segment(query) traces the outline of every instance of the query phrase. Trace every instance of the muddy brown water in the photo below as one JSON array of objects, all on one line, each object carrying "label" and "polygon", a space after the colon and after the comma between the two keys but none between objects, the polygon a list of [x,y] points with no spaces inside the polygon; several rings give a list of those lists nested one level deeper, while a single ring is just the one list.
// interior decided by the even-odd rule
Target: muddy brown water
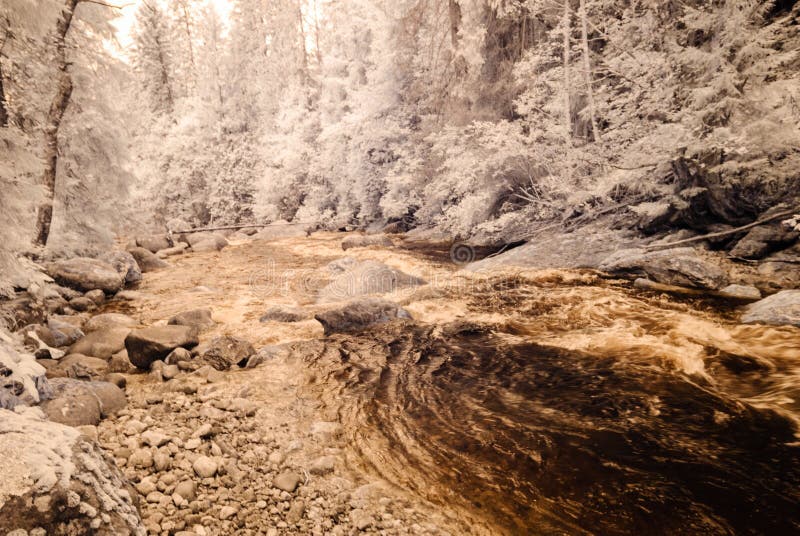
[{"label": "muddy brown water", "polygon": [[[548,270],[469,274],[449,262],[441,249],[368,248],[341,252],[341,235],[320,234],[307,238],[236,244],[220,252],[172,258],[173,268],[147,275],[142,298],[127,307],[145,323],[157,322],[190,307],[211,306],[220,325],[204,337],[225,333],[245,337],[257,345],[288,343],[303,395],[317,401],[321,412],[342,422],[348,442],[346,461],[353,470],[385,480],[409,496],[437,506],[453,520],[452,533],[501,534],[781,534],[800,533],[800,446],[796,434],[800,403],[800,328],[739,325],[733,304],[634,291],[629,284],[587,272]],[[391,323],[359,333],[323,338],[321,327],[313,320],[294,324],[258,323],[259,314],[269,305],[281,302],[319,311],[314,295],[329,279],[324,265],[346,255],[383,262],[430,282],[426,286],[398,291],[389,297],[405,305],[415,320]]]}]

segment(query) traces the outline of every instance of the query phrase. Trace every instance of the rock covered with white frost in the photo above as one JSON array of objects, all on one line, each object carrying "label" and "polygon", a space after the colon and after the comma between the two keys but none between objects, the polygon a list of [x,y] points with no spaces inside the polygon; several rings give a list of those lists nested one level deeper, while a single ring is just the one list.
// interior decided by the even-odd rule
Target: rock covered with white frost
[{"label": "rock covered with white frost", "polygon": [[27,408],[22,413],[0,409],[0,484],[0,533],[5,534],[15,531],[43,530],[47,534],[145,535],[145,530],[133,498],[135,494],[116,467],[94,442],[73,428],[45,420],[35,408]]}]

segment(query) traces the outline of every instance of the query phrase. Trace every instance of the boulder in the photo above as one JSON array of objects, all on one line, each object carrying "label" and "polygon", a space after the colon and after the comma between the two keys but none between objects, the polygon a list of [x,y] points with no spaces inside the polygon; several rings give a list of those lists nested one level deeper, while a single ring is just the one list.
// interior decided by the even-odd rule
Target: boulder
[{"label": "boulder", "polygon": [[90,299],[94,304],[98,306],[104,304],[106,300],[105,293],[101,290],[98,289],[87,292],[84,297]]},{"label": "boulder", "polygon": [[133,256],[141,270],[144,273],[155,271],[166,267],[169,265],[150,251],[144,248],[138,247],[129,249],[129,253]]},{"label": "boulder", "polygon": [[192,360],[192,355],[190,351],[184,348],[175,348],[165,359],[165,363],[169,365],[175,365],[182,362],[188,362]]},{"label": "boulder", "polygon": [[263,240],[277,240],[298,237],[303,237],[308,235],[307,225],[300,223],[291,223],[284,221],[277,221],[272,224],[263,228],[252,236],[256,239]]},{"label": "boulder", "polygon": [[108,360],[114,354],[125,348],[125,340],[132,329],[125,327],[117,327],[93,331],[69,347],[69,353],[81,354]]},{"label": "boulder", "polygon": [[302,308],[283,305],[277,305],[269,308],[260,318],[260,322],[266,322],[270,321],[291,323],[292,322],[299,322],[309,318],[309,314],[304,310]]},{"label": "boulder", "polygon": [[226,239],[223,245],[220,241],[210,239],[195,243],[192,247],[192,251],[196,253],[210,252],[214,252],[219,251],[229,244]]},{"label": "boulder", "polygon": [[742,322],[748,324],[789,325],[800,327],[800,290],[784,290],[773,295],[751,304],[745,308],[745,313],[742,317]]},{"label": "boulder", "polygon": [[156,235],[137,237],[136,240],[136,245],[149,251],[155,253],[160,250],[167,249],[173,246],[172,240],[166,235],[158,234]]},{"label": "boulder", "polygon": [[719,266],[701,257],[694,248],[676,248],[649,252],[643,249],[636,248],[621,250],[613,254],[602,262],[599,267],[601,271],[617,274],[632,275],[639,277],[647,277],[659,283],[684,287],[717,290],[728,284],[728,274]]},{"label": "boulder", "polygon": [[159,250],[156,255],[160,258],[163,259],[167,257],[182,254],[184,253],[188,246],[185,242],[176,242],[176,245],[170,248]]},{"label": "boulder", "polygon": [[0,460],[0,474],[4,475],[0,489],[0,534],[34,534],[34,528],[45,534],[63,535],[70,534],[107,534],[145,536],[146,532],[134,502],[135,493],[114,463],[103,452],[96,443],[76,429],[43,419],[31,410],[21,414],[0,409],[0,451],[5,454]]},{"label": "boulder", "polygon": [[123,350],[116,353],[108,360],[108,373],[130,373],[134,368],[129,359],[128,356],[127,350]]},{"label": "boulder", "polygon": [[148,370],[154,361],[163,360],[175,349],[180,347],[191,348],[198,344],[197,329],[191,326],[170,325],[166,326],[155,326],[131,331],[125,339],[125,344],[130,362],[138,368]]},{"label": "boulder", "polygon": [[761,225],[753,228],[741,239],[736,244],[730,251],[730,256],[746,259],[762,259],[770,253],[790,245],[798,239],[799,233],[777,222],[775,223]]},{"label": "boulder", "polygon": [[214,339],[210,342],[201,356],[203,361],[220,371],[229,369],[231,366],[245,363],[249,357],[256,353],[252,344],[245,340],[239,338],[228,336],[222,336]]},{"label": "boulder", "polygon": [[322,324],[326,336],[334,333],[359,331],[375,324],[388,322],[397,319],[410,319],[411,315],[396,304],[386,300],[368,298],[354,301],[335,309],[316,314],[314,318]]},{"label": "boulder", "polygon": [[142,271],[133,255],[126,251],[112,251],[100,255],[98,259],[113,266],[117,272],[123,276],[126,285],[130,285],[138,283],[142,280]]},{"label": "boulder", "polygon": [[73,299],[69,301],[69,306],[76,311],[83,312],[93,310],[97,307],[96,303],[88,297],[79,297]]},{"label": "boulder", "polygon": [[97,425],[102,418],[112,415],[125,407],[127,403],[124,391],[112,383],[100,381],[86,381],[70,378],[55,378],[49,381],[53,392],[52,398],[43,402],[40,406],[48,418],[53,421],[70,426]]},{"label": "boulder", "polygon": [[[63,329],[53,329],[50,325],[46,326],[38,324],[34,324],[25,327],[21,331],[25,336],[25,343],[34,347],[38,347],[38,340],[50,347],[59,348],[71,345],[77,340],[83,336],[82,330],[63,324]],[[53,322],[53,325],[59,325],[59,322]]]},{"label": "boulder", "polygon": [[191,326],[201,330],[207,329],[212,327],[216,324],[211,315],[211,310],[207,308],[202,308],[183,312],[176,315],[169,319],[168,325]]},{"label": "boulder", "polygon": [[138,322],[131,317],[120,313],[103,313],[90,318],[84,325],[84,329],[87,333],[101,330],[105,330],[117,328],[133,328],[138,326]]},{"label": "boulder", "polygon": [[59,283],[84,292],[97,289],[110,293],[115,293],[123,287],[125,280],[112,265],[97,259],[80,257],[56,262],[49,267],[48,274]]},{"label": "boulder", "polygon": [[721,289],[718,294],[723,297],[745,301],[753,301],[761,299],[762,296],[760,291],[756,288],[748,285],[732,284]]},{"label": "boulder", "polygon": [[760,264],[757,270],[759,278],[757,284],[762,289],[773,292],[785,289],[793,289],[800,288],[800,259],[796,260],[792,259],[792,262],[774,261],[768,258],[767,261]]},{"label": "boulder", "polygon": [[228,245],[227,239],[222,234],[218,233],[203,231],[205,232],[198,232],[184,235],[185,240],[195,251],[197,245],[210,242],[216,244],[216,249],[222,249]]},{"label": "boulder", "polygon": [[393,242],[389,237],[382,234],[377,234],[375,235],[355,235],[349,236],[343,239],[341,244],[342,250],[347,250],[352,248],[361,247],[378,246],[389,247],[393,246]]},{"label": "boulder", "polygon": [[328,263],[326,267],[329,272],[334,275],[338,275],[347,271],[351,269],[356,266],[358,262],[355,258],[351,257],[345,257],[334,260]]},{"label": "boulder", "polygon": [[424,280],[395,269],[376,261],[368,260],[356,264],[334,278],[327,286],[320,290],[318,298],[319,303],[325,303],[345,300],[350,298],[372,294],[384,294],[391,293],[403,288],[426,284]]},{"label": "boulder", "polygon": [[48,369],[48,377],[63,377],[79,379],[98,380],[105,378],[109,368],[109,364],[106,360],[80,354],[69,354],[58,361],[56,366]]}]

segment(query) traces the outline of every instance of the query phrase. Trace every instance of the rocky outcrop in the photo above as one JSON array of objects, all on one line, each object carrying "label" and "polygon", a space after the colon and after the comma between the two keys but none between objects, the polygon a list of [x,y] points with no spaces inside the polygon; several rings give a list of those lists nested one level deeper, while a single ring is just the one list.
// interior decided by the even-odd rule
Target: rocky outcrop
[{"label": "rocky outcrop", "polygon": [[135,247],[128,250],[131,255],[133,256],[141,270],[144,273],[155,271],[169,266],[166,262],[159,258],[153,253],[145,248]]},{"label": "rocky outcrop", "polygon": [[97,425],[101,419],[114,414],[125,407],[127,402],[124,392],[114,384],[102,381],[87,381],[71,378],[53,378],[50,382],[53,393],[51,398],[41,404],[41,408],[50,420],[70,426]]},{"label": "rocky outcrop", "polygon": [[407,274],[376,261],[371,260],[358,263],[336,276],[327,286],[320,290],[318,299],[319,303],[326,303],[345,300],[355,297],[373,294],[384,294],[391,293],[403,288],[422,285],[426,283],[423,279]]},{"label": "rocky outcrop", "polygon": [[389,247],[393,246],[393,242],[389,237],[382,234],[377,234],[375,235],[355,235],[349,236],[343,239],[341,245],[342,249],[345,250],[358,247],[365,247],[374,246]]},{"label": "rocky outcrop", "polygon": [[0,460],[0,472],[3,476],[0,486],[0,534],[33,534],[35,529],[42,534],[65,535],[89,534],[145,536],[145,531],[134,501],[135,493],[112,461],[106,458],[99,447],[76,429],[42,419],[31,410],[21,414],[0,409],[0,451],[4,454]]},{"label": "rocky outcrop", "polygon": [[109,264],[114,267],[117,272],[123,276],[126,285],[132,285],[138,283],[142,280],[142,272],[135,258],[128,251],[114,251],[107,252],[98,257],[98,259]]},{"label": "rocky outcrop", "polygon": [[169,325],[167,326],[154,326],[131,331],[126,338],[124,343],[130,362],[138,368],[148,370],[153,362],[164,359],[175,349],[180,347],[187,348],[192,348],[198,344],[197,329],[190,326]]},{"label": "rocky outcrop", "polygon": [[218,370],[226,370],[235,365],[243,365],[247,362],[248,358],[256,353],[255,348],[247,340],[229,336],[222,336],[212,340],[201,355],[203,361]]},{"label": "rocky outcrop", "polygon": [[372,325],[387,322],[398,319],[410,319],[411,315],[396,304],[387,300],[375,299],[361,299],[349,303],[339,308],[319,313],[314,316],[322,325],[326,336],[335,333],[360,331]]},{"label": "rocky outcrop", "polygon": [[110,264],[97,259],[79,257],[55,262],[49,267],[48,274],[59,283],[84,292],[99,289],[109,293],[115,293],[121,289],[125,282],[125,278]]},{"label": "rocky outcrop", "polygon": [[800,327],[800,290],[784,290],[773,295],[747,306],[745,313],[742,317],[742,322],[748,324],[791,325]]},{"label": "rocky outcrop", "polygon": [[722,288],[728,283],[727,272],[715,264],[705,259],[694,248],[677,248],[655,251],[648,251],[638,248],[618,251],[609,257],[599,265],[599,270],[610,273],[646,277],[659,283],[685,287],[715,290]]}]

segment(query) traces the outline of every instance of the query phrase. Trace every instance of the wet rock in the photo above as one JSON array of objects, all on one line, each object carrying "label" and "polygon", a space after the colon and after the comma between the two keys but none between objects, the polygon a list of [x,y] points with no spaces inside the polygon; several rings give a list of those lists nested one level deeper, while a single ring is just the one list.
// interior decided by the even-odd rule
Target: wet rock
[{"label": "wet rock", "polygon": [[84,381],[68,378],[55,378],[50,381],[50,386],[53,392],[52,398],[41,404],[42,409],[50,420],[71,426],[92,425],[97,425],[103,417],[109,416],[124,408],[127,402],[124,392],[115,385],[107,382],[93,381]]},{"label": "wet rock", "polygon": [[202,360],[216,369],[220,371],[229,369],[231,366],[246,362],[249,357],[255,354],[255,349],[247,340],[229,336],[224,336],[213,339],[202,354]]},{"label": "wet rock", "polygon": [[327,303],[345,300],[355,297],[373,294],[385,294],[394,292],[400,289],[425,284],[424,280],[392,268],[382,263],[370,260],[358,263],[336,277],[325,287],[319,291],[318,303]]},{"label": "wet rock", "polygon": [[138,283],[142,280],[142,272],[135,258],[128,251],[111,251],[98,256],[98,260],[105,262],[112,266],[124,279],[124,284],[131,285]]},{"label": "wet rock", "polygon": [[[90,332],[70,346],[69,353],[80,353],[108,360],[114,354],[124,350],[124,341],[131,330],[129,327],[122,327],[118,324],[119,327],[101,328]],[[96,326],[88,325],[92,328]]]},{"label": "wet rock", "polygon": [[746,307],[745,313],[742,317],[742,322],[748,324],[787,325],[791,325],[800,327],[800,290],[784,290],[752,304]]},{"label": "wet rock", "polygon": [[163,360],[177,347],[190,348],[198,344],[197,332],[195,328],[188,326],[173,326],[157,326],[134,330],[125,338],[125,347],[128,352],[129,359],[134,366],[141,369],[148,370],[154,361]]},{"label": "wet rock", "polygon": [[300,475],[291,471],[287,471],[279,474],[273,479],[272,485],[276,488],[289,493],[293,493],[301,481]]},{"label": "wet rock", "polygon": [[69,302],[70,307],[76,311],[83,312],[93,310],[95,309],[97,305],[94,301],[89,298],[85,297],[79,297],[71,300]]},{"label": "wet rock", "polygon": [[129,249],[129,253],[133,256],[141,270],[144,273],[155,271],[167,267],[167,263],[148,250],[140,247],[138,247]]},{"label": "wet rock", "polygon": [[341,245],[342,249],[345,250],[358,247],[363,247],[376,246],[389,247],[393,246],[393,242],[389,237],[379,234],[374,235],[357,235],[349,236],[343,239]]},{"label": "wet rock", "polygon": [[[0,503],[0,533],[5,534],[13,530],[23,530],[30,534],[111,534],[145,536],[145,531],[132,497],[134,493],[114,464],[109,461],[95,443],[76,429],[40,419],[31,413],[20,414],[0,409],[0,451],[7,454],[0,462],[0,471],[3,475],[3,499]],[[18,453],[13,459],[8,453]]]},{"label": "wet rock", "polygon": [[114,293],[120,290],[124,284],[124,277],[119,274],[113,266],[105,262],[95,259],[80,257],[56,262],[49,267],[48,274],[60,284],[85,292],[97,289],[110,293]]},{"label": "wet rock", "polygon": [[721,289],[718,294],[721,296],[738,300],[759,300],[762,296],[760,291],[754,287],[746,285],[732,284]]},{"label": "wet rock", "polygon": [[629,249],[616,252],[600,264],[599,269],[606,272],[620,274],[629,274],[648,277],[656,282],[671,285],[694,288],[716,290],[726,285],[728,281],[727,273],[717,265],[704,259],[692,248],[675,248],[671,249],[649,252],[642,249]]},{"label": "wet rock", "polygon": [[192,465],[192,467],[195,473],[202,478],[210,478],[216,475],[218,468],[218,463],[208,456],[201,456],[196,459]]},{"label": "wet rock", "polygon": [[120,327],[94,331],[90,333],[69,347],[69,353],[81,354],[108,360],[114,354],[125,348],[125,340],[131,330],[128,328]]},{"label": "wet rock", "polygon": [[270,321],[291,323],[294,322],[299,322],[308,319],[309,315],[302,308],[283,305],[277,305],[269,308],[260,318],[260,322],[266,322]]},{"label": "wet rock", "polygon": [[129,316],[118,313],[104,313],[91,317],[84,325],[84,329],[87,333],[101,330],[105,330],[119,328],[133,328],[140,324],[136,320]]},{"label": "wet rock", "polygon": [[202,308],[183,312],[176,315],[169,319],[168,324],[171,325],[192,326],[202,330],[210,328],[216,324],[211,315],[211,310],[207,308]]},{"label": "wet rock", "polygon": [[171,239],[166,235],[159,234],[155,235],[136,237],[136,244],[140,247],[150,251],[151,253],[155,253],[160,250],[167,249],[173,246]]},{"label": "wet rock", "polygon": [[396,304],[390,301],[373,298],[368,298],[350,302],[339,308],[319,313],[314,316],[322,325],[326,336],[335,333],[351,332],[361,330],[375,324],[383,323],[398,319],[410,319],[411,315]]}]

